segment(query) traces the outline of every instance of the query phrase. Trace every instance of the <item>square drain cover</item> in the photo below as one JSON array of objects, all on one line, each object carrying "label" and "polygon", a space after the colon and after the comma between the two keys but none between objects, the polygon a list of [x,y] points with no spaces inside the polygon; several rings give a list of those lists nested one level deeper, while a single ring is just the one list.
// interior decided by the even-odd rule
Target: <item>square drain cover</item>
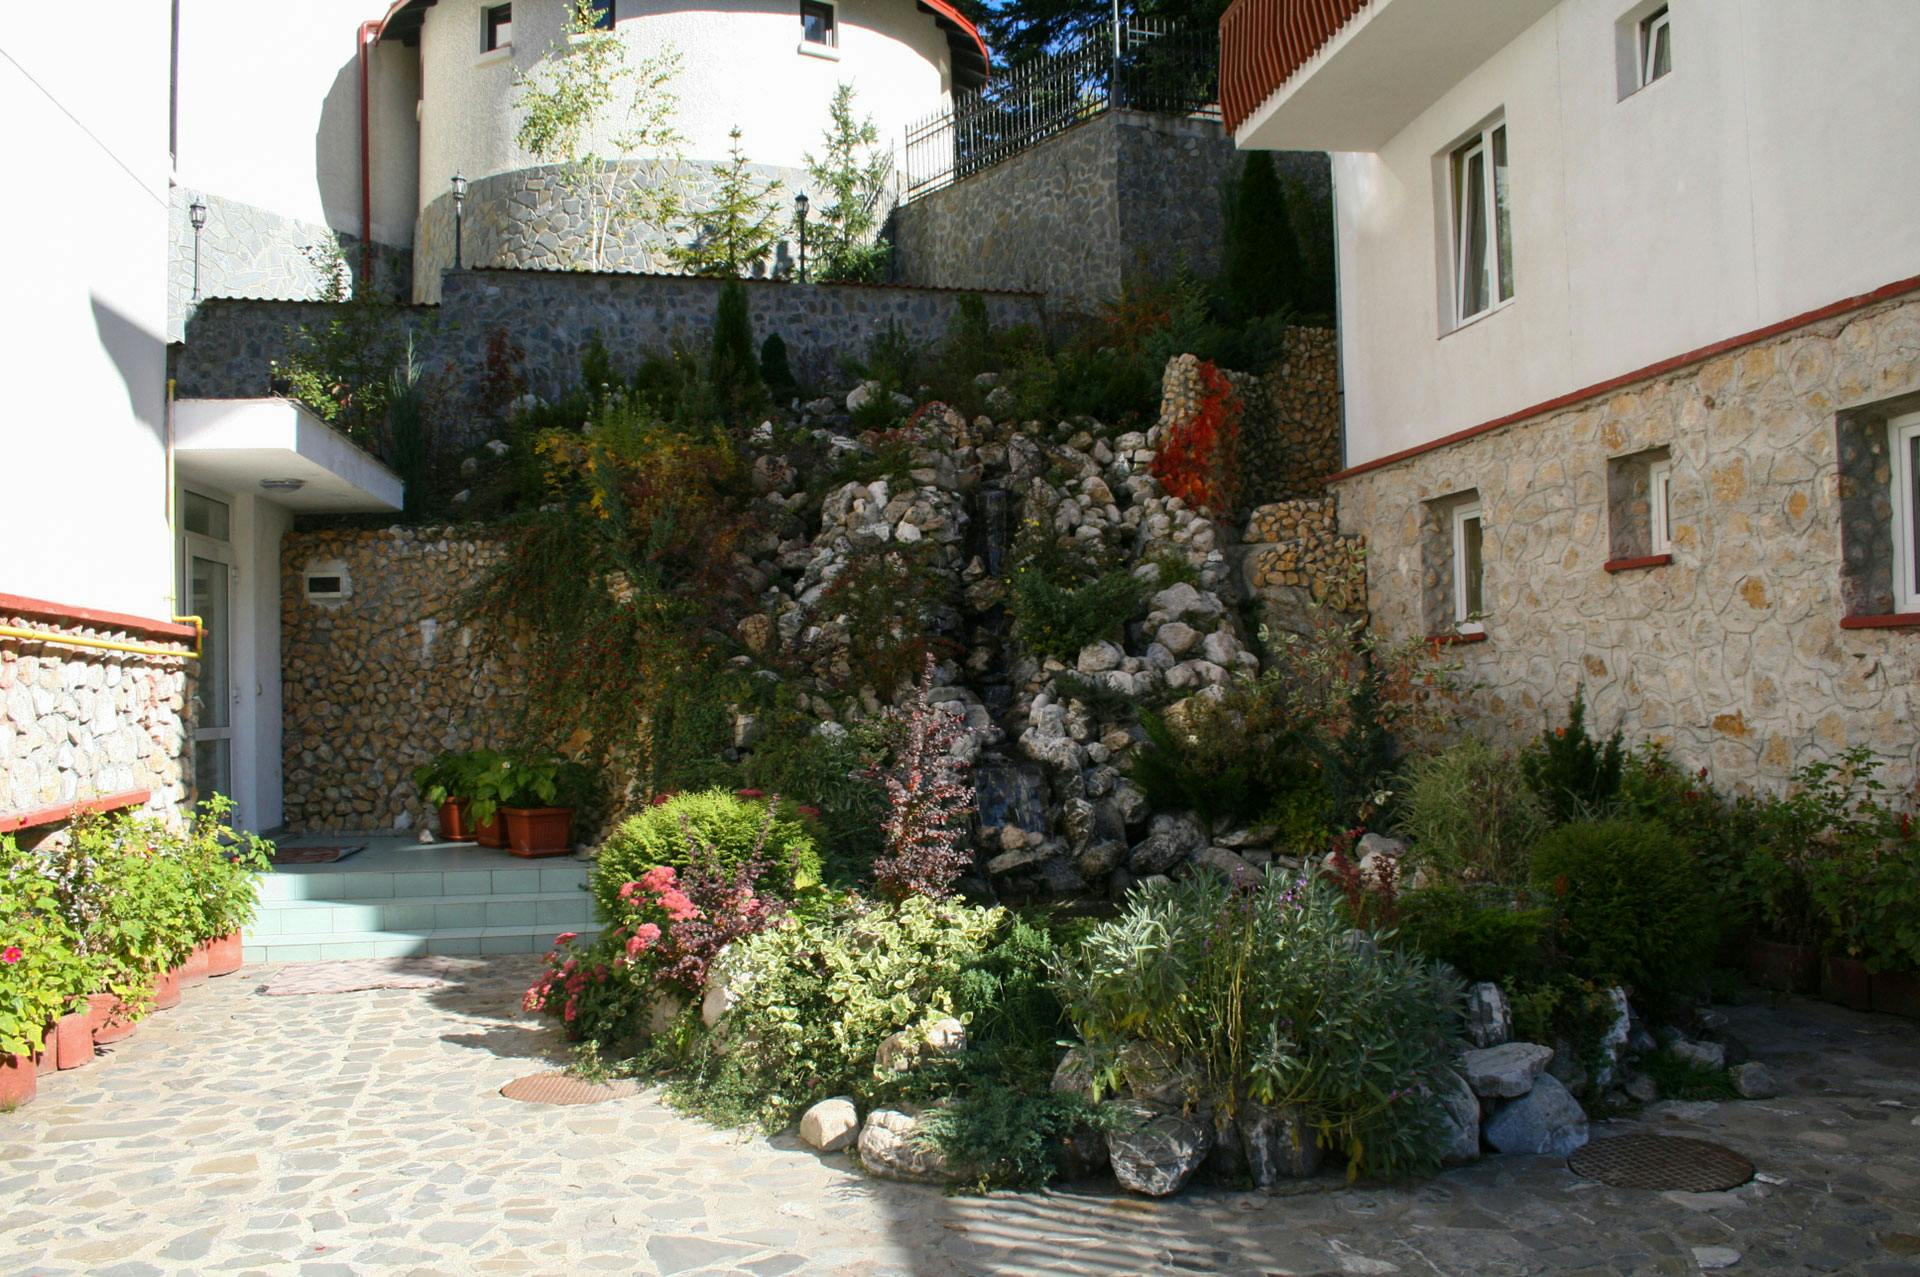
[{"label": "square drain cover", "polygon": [[1734,1188],[1751,1180],[1756,1169],[1748,1159],[1725,1147],[1705,1141],[1685,1138],[1637,1134],[1592,1141],[1568,1157],[1568,1168],[1578,1175],[1617,1187],[1667,1191],[1712,1192]]}]

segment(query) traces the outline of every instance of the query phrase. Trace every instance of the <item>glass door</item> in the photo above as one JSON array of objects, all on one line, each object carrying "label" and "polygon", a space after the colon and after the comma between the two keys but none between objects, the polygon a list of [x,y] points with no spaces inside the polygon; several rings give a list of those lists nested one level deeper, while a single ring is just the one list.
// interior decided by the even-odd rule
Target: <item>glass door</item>
[{"label": "glass door", "polygon": [[229,512],[225,503],[188,491],[183,499],[182,573],[188,612],[199,617],[205,629],[191,705],[191,730],[196,799],[203,799],[217,793],[232,795],[232,746],[234,707],[239,695],[233,685],[230,652],[233,574]]}]

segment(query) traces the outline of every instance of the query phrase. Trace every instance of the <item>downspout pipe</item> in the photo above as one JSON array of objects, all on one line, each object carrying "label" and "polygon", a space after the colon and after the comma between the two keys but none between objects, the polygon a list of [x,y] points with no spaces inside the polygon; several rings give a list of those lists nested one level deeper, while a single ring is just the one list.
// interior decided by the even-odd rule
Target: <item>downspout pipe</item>
[{"label": "downspout pipe", "polygon": [[364,22],[358,28],[356,47],[358,75],[361,266],[362,286],[372,287],[372,258],[370,165],[369,48],[378,38],[384,21],[376,19]]}]

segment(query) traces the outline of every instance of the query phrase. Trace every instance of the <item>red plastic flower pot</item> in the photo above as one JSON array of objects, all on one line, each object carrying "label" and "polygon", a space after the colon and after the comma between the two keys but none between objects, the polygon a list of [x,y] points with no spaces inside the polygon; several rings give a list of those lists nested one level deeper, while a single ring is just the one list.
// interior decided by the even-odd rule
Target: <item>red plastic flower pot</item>
[{"label": "red plastic flower pot", "polygon": [[0,1110],[7,1110],[19,1107],[31,1101],[37,1092],[37,1072],[32,1058],[13,1055],[0,1055]]},{"label": "red plastic flower pot", "polygon": [[474,824],[473,836],[479,847],[500,848],[505,846],[505,834],[502,813],[498,810],[489,821]]},{"label": "red plastic flower pot", "polygon": [[241,931],[237,930],[229,934],[210,941],[207,946],[208,966],[208,977],[219,977],[232,974],[240,970],[243,964],[243,940]]},{"label": "red plastic flower pot", "polygon": [[464,799],[451,799],[440,804],[438,810],[438,832],[441,841],[475,841],[475,832],[469,822],[469,801]]},{"label": "red plastic flower pot", "polygon": [[59,1069],[68,1070],[92,1063],[94,1058],[94,1044],[90,1026],[89,1011],[76,1011],[63,1016],[55,1025],[54,1044],[57,1051]]},{"label": "red plastic flower pot", "polygon": [[1824,999],[1858,1011],[1872,1010],[1869,973],[1864,963],[1856,959],[1829,955],[1822,959],[1819,994]]},{"label": "red plastic flower pot", "polygon": [[106,1044],[119,1041],[132,1035],[138,1025],[119,998],[110,993],[89,994],[88,1020],[92,1038],[96,1044]]},{"label": "red plastic flower pot", "polygon": [[1873,1011],[1920,1019],[1920,973],[1890,971],[1872,973],[1871,978],[1871,998]]},{"label": "red plastic flower pot", "polygon": [[156,976],[154,984],[154,1009],[159,1010],[171,1009],[181,1002],[180,975],[178,968]]},{"label": "red plastic flower pot", "polygon": [[1820,965],[1818,952],[1812,946],[1791,944],[1756,939],[1749,942],[1748,959],[1748,978],[1758,987],[1772,991],[1811,994],[1819,991]]},{"label": "red plastic flower pot", "polygon": [[508,848],[515,856],[533,858],[566,855],[571,853],[571,826],[572,808],[519,808],[507,807],[500,810],[505,819]]},{"label": "red plastic flower pot", "polygon": [[208,957],[205,942],[196,946],[178,969],[181,984],[185,986],[204,982],[209,976]]}]

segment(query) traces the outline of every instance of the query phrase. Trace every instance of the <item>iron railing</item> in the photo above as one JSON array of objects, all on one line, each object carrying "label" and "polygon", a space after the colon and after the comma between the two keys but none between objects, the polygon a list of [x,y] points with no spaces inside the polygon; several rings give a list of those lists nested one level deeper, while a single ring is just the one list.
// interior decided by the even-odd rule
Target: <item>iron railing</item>
[{"label": "iron railing", "polygon": [[905,200],[910,200],[998,163],[1082,121],[1116,108],[1218,118],[1218,45],[1213,30],[1192,31],[1165,20],[1129,18],[1069,49],[1034,59],[1000,73],[984,87],[956,95],[952,106],[907,127],[904,150]]}]

